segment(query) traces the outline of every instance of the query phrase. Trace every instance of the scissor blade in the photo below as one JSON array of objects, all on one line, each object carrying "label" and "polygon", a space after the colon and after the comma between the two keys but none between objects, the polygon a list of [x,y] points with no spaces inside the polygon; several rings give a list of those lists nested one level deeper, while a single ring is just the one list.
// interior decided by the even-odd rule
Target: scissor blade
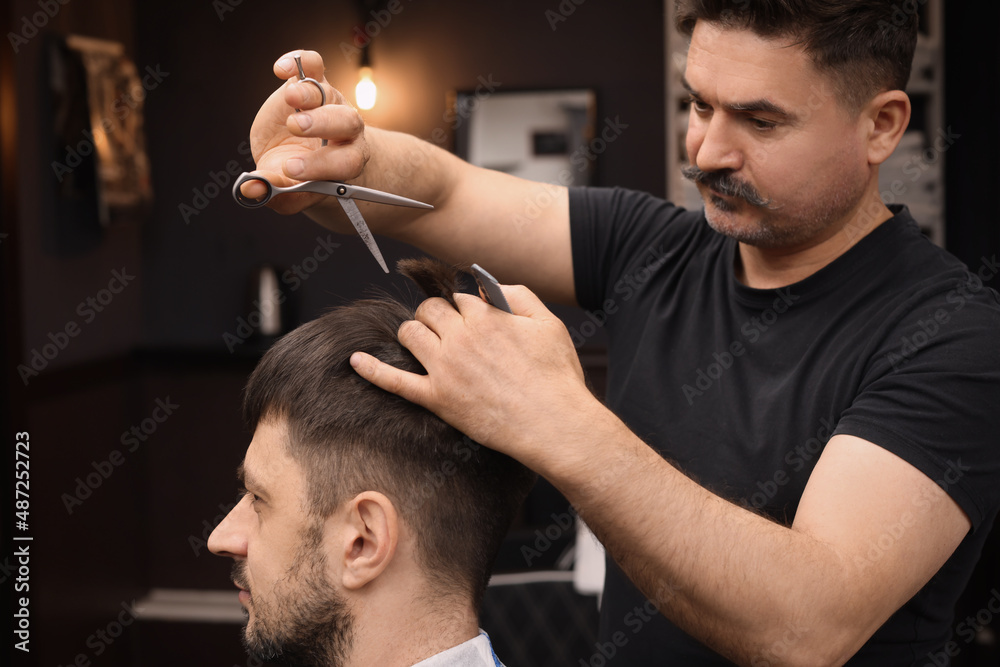
[{"label": "scissor blade", "polygon": [[389,273],[389,270],[378,247],[376,242],[361,213],[356,203],[349,198],[339,197],[337,198],[361,238],[371,253],[379,263],[385,273]]},{"label": "scissor blade", "polygon": [[338,185],[343,185],[346,191],[338,196],[391,205],[428,209],[433,209],[433,206],[416,200],[365,187],[338,183]]}]

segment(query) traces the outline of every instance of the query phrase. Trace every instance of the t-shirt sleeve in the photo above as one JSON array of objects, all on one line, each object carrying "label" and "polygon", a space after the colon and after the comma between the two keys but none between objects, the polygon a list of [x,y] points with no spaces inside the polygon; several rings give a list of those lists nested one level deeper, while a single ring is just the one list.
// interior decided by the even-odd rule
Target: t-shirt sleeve
[{"label": "t-shirt sleeve", "polygon": [[575,187],[569,190],[571,233],[575,286],[577,301],[585,309],[597,309],[605,298],[610,285],[624,272],[629,263],[656,244],[671,243],[668,237],[672,234],[683,233],[682,225],[672,224],[682,218],[691,220],[699,216],[646,193],[620,188]]},{"label": "t-shirt sleeve", "polygon": [[978,294],[971,293],[967,284],[957,283],[909,308],[874,346],[859,392],[851,405],[840,417],[835,432],[857,436],[883,447],[917,467],[946,491],[966,513],[976,531],[985,521],[987,529],[1000,504],[1000,381],[1000,300],[992,290],[980,287]]}]

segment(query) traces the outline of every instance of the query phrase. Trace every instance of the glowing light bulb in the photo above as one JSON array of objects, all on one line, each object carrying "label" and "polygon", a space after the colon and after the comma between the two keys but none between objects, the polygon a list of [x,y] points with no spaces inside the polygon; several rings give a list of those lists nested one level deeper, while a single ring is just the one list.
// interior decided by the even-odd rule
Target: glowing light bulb
[{"label": "glowing light bulb", "polygon": [[356,87],[356,102],[359,108],[366,110],[372,109],[375,104],[377,92],[375,84],[372,79],[372,71],[370,67],[362,67],[360,73],[360,80]]}]

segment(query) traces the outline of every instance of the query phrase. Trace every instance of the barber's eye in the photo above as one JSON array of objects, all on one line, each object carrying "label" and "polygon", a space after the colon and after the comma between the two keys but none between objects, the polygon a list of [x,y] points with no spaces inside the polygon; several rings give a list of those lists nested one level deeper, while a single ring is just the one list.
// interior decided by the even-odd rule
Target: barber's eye
[{"label": "barber's eye", "polygon": [[685,103],[691,106],[696,112],[703,113],[709,111],[710,107],[705,103],[699,99],[691,95],[686,98]]}]

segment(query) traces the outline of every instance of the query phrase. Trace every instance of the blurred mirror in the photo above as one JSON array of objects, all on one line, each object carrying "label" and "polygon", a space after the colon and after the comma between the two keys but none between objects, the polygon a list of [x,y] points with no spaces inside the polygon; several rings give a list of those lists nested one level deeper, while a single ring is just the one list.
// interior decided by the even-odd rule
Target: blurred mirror
[{"label": "blurred mirror", "polygon": [[535,181],[572,186],[592,184],[596,154],[590,148],[595,129],[596,94],[590,89],[486,92],[481,90],[455,92],[452,108],[455,114],[455,154],[474,164]]}]

